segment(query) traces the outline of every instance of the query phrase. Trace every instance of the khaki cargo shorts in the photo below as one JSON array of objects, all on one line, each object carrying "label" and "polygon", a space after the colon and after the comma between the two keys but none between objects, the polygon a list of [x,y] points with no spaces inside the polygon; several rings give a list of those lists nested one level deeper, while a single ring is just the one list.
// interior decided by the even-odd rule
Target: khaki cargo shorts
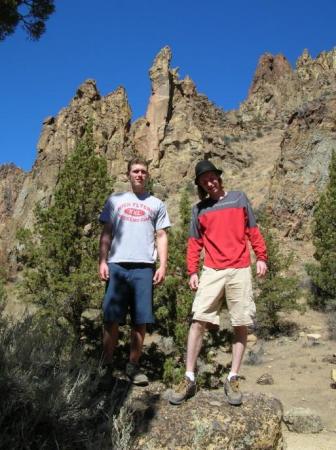
[{"label": "khaki cargo shorts", "polygon": [[225,296],[232,326],[241,326],[243,325],[250,326],[254,324],[256,313],[256,307],[253,300],[251,267],[239,268],[214,269],[204,266],[200,279],[199,286],[192,306],[193,320],[197,320],[207,322],[215,325],[219,325],[219,316],[223,300]]}]

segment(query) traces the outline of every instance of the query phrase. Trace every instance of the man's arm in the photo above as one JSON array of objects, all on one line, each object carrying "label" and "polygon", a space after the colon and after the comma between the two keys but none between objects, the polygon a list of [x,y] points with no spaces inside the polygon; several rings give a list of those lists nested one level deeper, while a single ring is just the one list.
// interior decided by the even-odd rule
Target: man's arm
[{"label": "man's arm", "polygon": [[201,231],[199,227],[198,216],[198,209],[195,205],[192,210],[192,215],[189,230],[189,235],[187,245],[187,253],[186,257],[187,261],[187,270],[190,277],[189,280],[189,285],[192,290],[195,291],[198,289],[199,280],[198,273],[200,256],[204,245]]},{"label": "man's arm", "polygon": [[247,231],[246,229],[247,235],[257,259],[256,267],[257,269],[257,276],[262,277],[266,275],[267,269],[267,251],[265,242],[263,237],[256,223],[255,217],[250,203],[245,194],[246,203],[247,207],[246,206]]},{"label": "man's arm", "polygon": [[161,229],[156,232],[156,241],[157,249],[159,257],[160,264],[154,275],[153,280],[154,285],[160,284],[164,279],[166,274],[168,254],[168,238],[167,233],[165,229]]},{"label": "man's arm", "polygon": [[109,271],[107,262],[109,250],[110,250],[112,239],[112,224],[108,223],[105,223],[102,230],[100,237],[99,246],[99,276],[102,281],[106,281],[109,277]]}]

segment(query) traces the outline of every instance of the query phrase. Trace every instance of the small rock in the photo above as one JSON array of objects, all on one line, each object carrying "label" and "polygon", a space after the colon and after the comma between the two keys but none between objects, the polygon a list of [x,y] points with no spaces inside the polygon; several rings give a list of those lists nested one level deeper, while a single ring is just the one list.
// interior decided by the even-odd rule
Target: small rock
[{"label": "small rock", "polygon": [[283,419],[289,430],[290,431],[298,433],[317,433],[322,431],[323,427],[321,419],[316,413],[307,408],[293,408],[285,413]]},{"label": "small rock", "polygon": [[257,384],[266,385],[272,385],[274,384],[274,380],[271,374],[267,373],[266,373],[262,375],[257,379]]},{"label": "small rock", "polygon": [[161,337],[158,343],[158,345],[161,351],[167,356],[168,356],[174,353],[176,349],[176,347],[174,341],[172,337]]},{"label": "small rock", "polygon": [[306,333],[302,331],[302,332],[299,333],[299,337],[305,337],[306,335]]},{"label": "small rock", "polygon": [[161,395],[164,400],[168,401],[171,396],[172,392],[173,394],[173,389],[169,388],[170,389],[166,389]]},{"label": "small rock", "polygon": [[327,362],[332,364],[336,364],[336,354],[332,354],[334,355],[331,355],[323,357],[322,362]]},{"label": "small rock", "polygon": [[258,339],[256,335],[252,334],[248,334],[247,339],[247,343],[251,345],[255,345],[256,344]]},{"label": "small rock", "polygon": [[332,389],[336,389],[336,369],[332,369],[331,372],[331,377],[332,381],[331,386]]},{"label": "small rock", "polygon": [[209,401],[209,405],[214,406],[220,407],[222,404],[221,402],[217,401]]},{"label": "small rock", "polygon": [[336,381],[336,369],[332,369],[331,372],[331,378],[335,383]]},{"label": "small rock", "polygon": [[321,334],[315,333],[311,333],[313,334],[307,334],[308,343],[309,342],[313,344],[318,344],[320,339],[321,339]]}]

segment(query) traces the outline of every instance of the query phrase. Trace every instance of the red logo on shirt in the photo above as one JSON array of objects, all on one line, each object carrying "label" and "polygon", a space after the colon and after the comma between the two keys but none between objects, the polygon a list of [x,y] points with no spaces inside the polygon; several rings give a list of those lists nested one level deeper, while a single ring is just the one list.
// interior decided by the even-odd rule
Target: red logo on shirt
[{"label": "red logo on shirt", "polygon": [[141,216],[145,215],[145,211],[143,210],[138,209],[134,208],[127,208],[123,211],[127,214],[133,216]]}]

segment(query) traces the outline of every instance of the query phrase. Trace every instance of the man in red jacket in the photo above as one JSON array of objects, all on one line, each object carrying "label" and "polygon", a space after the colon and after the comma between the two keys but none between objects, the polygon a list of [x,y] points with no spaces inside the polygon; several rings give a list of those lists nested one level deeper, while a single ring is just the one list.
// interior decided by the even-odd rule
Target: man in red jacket
[{"label": "man in red jacket", "polygon": [[[185,380],[176,391],[171,394],[170,403],[179,404],[196,394],[195,370],[197,359],[201,349],[203,336],[206,329],[219,326],[219,315],[223,298],[225,295],[234,335],[232,350],[232,367],[223,387],[230,404],[241,405],[242,395],[239,388],[239,370],[246,346],[248,326],[254,325],[256,308],[253,300],[252,291],[251,263],[249,247],[250,243],[256,256],[257,276],[265,276],[267,269],[267,256],[265,243],[257,225],[249,200],[243,192],[236,191],[226,192],[223,187],[221,176],[222,171],[218,169],[208,160],[198,162],[195,169],[195,181],[201,201],[193,207],[187,251],[187,261],[190,289],[197,291],[192,307],[193,317],[188,338]],[[204,265],[200,279],[198,274],[200,254],[204,248]]]}]

